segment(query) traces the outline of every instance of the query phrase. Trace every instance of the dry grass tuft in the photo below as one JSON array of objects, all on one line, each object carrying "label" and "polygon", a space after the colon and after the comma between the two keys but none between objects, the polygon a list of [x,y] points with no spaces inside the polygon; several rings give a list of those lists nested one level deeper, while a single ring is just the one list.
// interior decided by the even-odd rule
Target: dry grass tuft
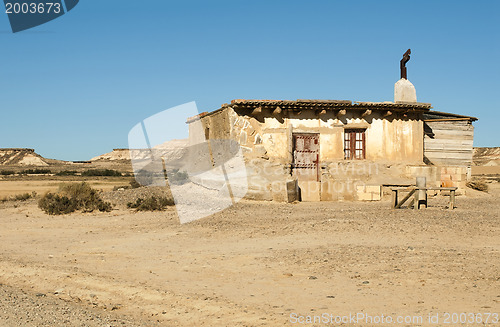
[{"label": "dry grass tuft", "polygon": [[127,205],[128,208],[136,209],[138,211],[158,211],[165,210],[167,206],[172,206],[176,204],[172,198],[151,196],[145,199],[141,198],[138,198],[135,203],[130,202]]},{"label": "dry grass tuft", "polygon": [[0,198],[0,202],[15,201],[25,201],[31,198],[37,197],[36,196],[37,192],[33,192],[31,193],[27,193],[19,194],[12,196],[8,197]]},{"label": "dry grass tuft", "polygon": [[467,182],[466,186],[473,189],[485,192],[488,192],[488,184],[483,180],[476,180],[468,182]]}]

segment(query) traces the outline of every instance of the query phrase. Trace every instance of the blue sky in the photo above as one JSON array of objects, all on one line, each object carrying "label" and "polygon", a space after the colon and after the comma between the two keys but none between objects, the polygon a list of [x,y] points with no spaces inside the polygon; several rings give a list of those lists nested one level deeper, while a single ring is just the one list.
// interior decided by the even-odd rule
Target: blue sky
[{"label": "blue sky", "polygon": [[412,48],[411,62],[407,63],[409,80],[416,86],[418,101],[432,103],[435,110],[476,116],[481,120],[476,123],[475,146],[500,146],[498,130],[500,111],[497,96],[500,88],[499,1],[237,1],[166,1],[82,0],[71,12],[53,21],[30,30],[12,34],[6,14],[0,14],[0,36],[2,47],[0,66],[0,106],[1,114],[0,147],[31,147],[45,157],[69,160],[86,160],[117,147],[127,147],[127,133],[138,122],[163,110],[195,100],[200,111],[210,111],[235,98],[266,99],[342,99],[358,101],[393,101],[393,85],[399,78],[399,60],[406,49]]}]

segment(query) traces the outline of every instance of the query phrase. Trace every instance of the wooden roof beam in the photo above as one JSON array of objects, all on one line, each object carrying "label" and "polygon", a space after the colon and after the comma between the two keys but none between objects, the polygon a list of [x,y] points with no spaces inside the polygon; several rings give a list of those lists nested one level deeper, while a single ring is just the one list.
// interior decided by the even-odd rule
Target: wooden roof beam
[{"label": "wooden roof beam", "polygon": [[361,116],[362,117],[364,117],[372,114],[372,110],[368,109],[362,113]]},{"label": "wooden roof beam", "polygon": [[258,106],[260,107],[256,107],[252,112],[252,115],[256,115],[262,113],[262,107]]},{"label": "wooden roof beam", "polygon": [[344,109],[340,110],[339,110],[336,116],[338,117],[336,118],[339,118],[345,115],[346,115],[347,111]]}]

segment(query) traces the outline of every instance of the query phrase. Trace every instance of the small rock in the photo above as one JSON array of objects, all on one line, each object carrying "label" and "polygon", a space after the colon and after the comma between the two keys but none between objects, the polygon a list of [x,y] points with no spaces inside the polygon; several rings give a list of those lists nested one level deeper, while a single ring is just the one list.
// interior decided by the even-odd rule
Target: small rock
[{"label": "small rock", "polygon": [[308,279],[311,280],[315,280],[318,278],[315,276],[309,276]]},{"label": "small rock", "polygon": [[59,289],[54,292],[55,295],[60,294],[64,292],[64,289]]}]

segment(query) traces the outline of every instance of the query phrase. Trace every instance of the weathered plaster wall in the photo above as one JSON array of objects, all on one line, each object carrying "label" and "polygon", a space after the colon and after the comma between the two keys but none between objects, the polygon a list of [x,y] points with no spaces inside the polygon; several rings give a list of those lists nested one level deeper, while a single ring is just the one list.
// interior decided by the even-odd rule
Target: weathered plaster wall
[{"label": "weathered plaster wall", "polygon": [[[332,113],[327,113],[319,118],[312,112],[302,112],[301,115],[291,114],[287,117],[283,116],[277,117],[240,117],[250,122],[251,128],[245,130],[243,140],[255,131],[261,138],[264,146],[270,158],[280,162],[292,162],[292,133],[320,133],[320,162],[343,160],[344,156],[343,142],[344,138],[344,129],[357,128],[366,128],[366,159],[376,161],[392,161],[416,164],[423,162],[423,124],[416,114],[412,116],[404,117],[396,114],[392,117],[384,118],[379,112],[366,117],[361,118],[360,113],[349,112],[338,120]],[[249,146],[253,146],[248,142],[242,142]]]},{"label": "weathered plaster wall", "polygon": [[370,125],[366,131],[366,159],[377,161],[388,161],[402,162],[412,164],[423,163],[423,124],[422,120],[418,118],[417,114],[411,115],[404,117],[400,114],[385,118],[378,114],[370,118]]}]

